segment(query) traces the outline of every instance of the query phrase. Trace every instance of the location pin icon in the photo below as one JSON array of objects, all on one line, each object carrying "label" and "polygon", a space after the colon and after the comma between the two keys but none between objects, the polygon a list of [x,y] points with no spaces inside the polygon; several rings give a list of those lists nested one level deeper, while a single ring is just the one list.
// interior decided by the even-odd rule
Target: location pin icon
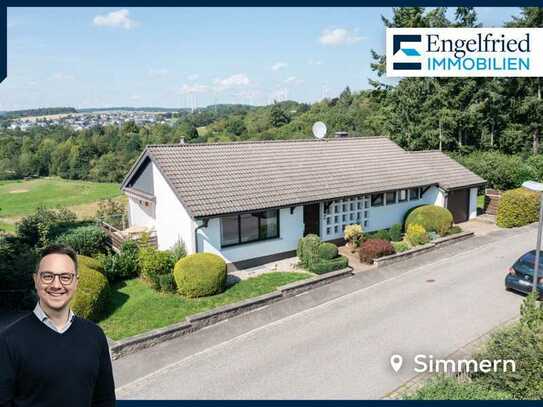
[{"label": "location pin icon", "polygon": [[396,373],[401,369],[403,363],[403,359],[401,355],[395,354],[396,355],[392,355],[390,359],[390,363],[393,369]]}]

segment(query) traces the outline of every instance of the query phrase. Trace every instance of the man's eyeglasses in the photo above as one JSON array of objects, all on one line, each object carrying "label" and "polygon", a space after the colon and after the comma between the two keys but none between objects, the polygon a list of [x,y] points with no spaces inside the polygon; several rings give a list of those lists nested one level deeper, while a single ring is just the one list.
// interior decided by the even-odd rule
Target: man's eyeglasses
[{"label": "man's eyeglasses", "polygon": [[40,272],[39,274],[40,280],[42,283],[47,284],[51,284],[53,283],[56,276],[58,276],[59,280],[62,285],[71,285],[75,277],[75,273],[60,273],[44,272]]}]

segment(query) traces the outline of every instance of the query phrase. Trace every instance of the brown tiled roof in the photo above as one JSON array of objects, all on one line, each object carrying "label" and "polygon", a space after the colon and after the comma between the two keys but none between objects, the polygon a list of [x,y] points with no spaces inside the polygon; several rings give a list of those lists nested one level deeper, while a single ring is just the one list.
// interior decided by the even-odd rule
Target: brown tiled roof
[{"label": "brown tiled roof", "polygon": [[[438,167],[429,164],[423,155],[407,152],[385,137],[365,137],[336,139],[198,144],[159,145],[148,146],[123,183],[124,188],[139,165],[148,155],[158,167],[185,207],[193,217],[205,217],[214,215],[285,206],[368,193],[440,183],[444,172]],[[466,174],[465,185],[472,184],[475,175],[460,166]]]},{"label": "brown tiled roof", "polygon": [[470,186],[479,186],[486,183],[486,181],[456,161],[440,151],[434,150],[428,151],[418,151],[410,152],[410,154],[423,158],[426,164],[434,168],[438,176],[438,180],[440,187],[447,190]]}]

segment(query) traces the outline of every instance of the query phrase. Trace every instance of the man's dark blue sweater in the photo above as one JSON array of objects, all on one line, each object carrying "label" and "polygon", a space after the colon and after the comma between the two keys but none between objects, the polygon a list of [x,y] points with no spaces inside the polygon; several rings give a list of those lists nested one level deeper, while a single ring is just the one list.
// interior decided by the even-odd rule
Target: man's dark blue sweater
[{"label": "man's dark blue sweater", "polygon": [[87,320],[75,317],[69,329],[61,335],[49,328],[31,313],[0,332],[0,407],[110,407],[115,406],[114,384],[107,340],[101,329],[95,324]]}]

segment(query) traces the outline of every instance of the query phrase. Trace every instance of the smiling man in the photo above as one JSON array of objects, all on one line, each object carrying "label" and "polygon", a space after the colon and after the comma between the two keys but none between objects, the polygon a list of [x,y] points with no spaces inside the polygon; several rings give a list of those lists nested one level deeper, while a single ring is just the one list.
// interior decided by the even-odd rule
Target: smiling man
[{"label": "smiling man", "polygon": [[97,325],[74,315],[69,306],[71,300],[77,289],[79,276],[78,272],[77,255],[72,249],[61,246],[50,246],[43,251],[41,259],[34,274],[34,283],[39,300],[33,312],[14,323],[0,334],[0,407],[22,407],[26,406],[45,407],[81,406],[104,407],[115,406],[114,384],[108,345],[105,335]]}]

